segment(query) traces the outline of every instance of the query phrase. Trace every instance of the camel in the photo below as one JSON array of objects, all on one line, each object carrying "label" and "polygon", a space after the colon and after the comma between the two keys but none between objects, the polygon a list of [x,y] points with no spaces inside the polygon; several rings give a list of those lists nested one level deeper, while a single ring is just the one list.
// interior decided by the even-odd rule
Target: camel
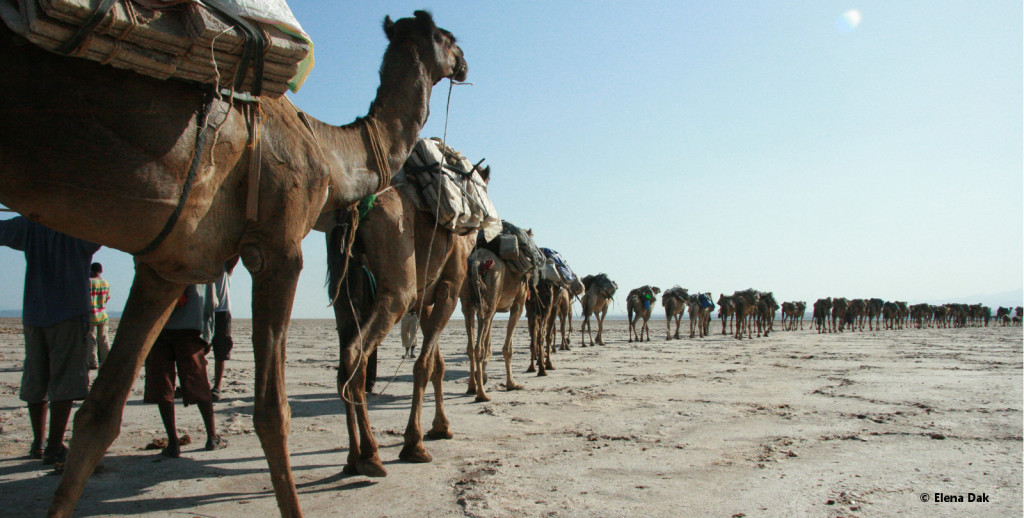
[{"label": "camel", "polygon": [[491,355],[491,330],[495,313],[508,311],[509,317],[503,349],[506,374],[506,390],[518,390],[524,387],[515,381],[511,369],[512,346],[515,328],[521,316],[528,294],[529,274],[516,274],[493,252],[484,248],[477,248],[469,257],[469,272],[461,290],[460,298],[468,339],[467,354],[470,360],[470,376],[467,394],[476,394],[476,402],[491,401],[485,390],[487,379],[486,371]]},{"label": "camel", "polygon": [[845,298],[841,297],[837,297],[833,299],[831,314],[831,326],[830,328],[832,333],[842,332],[846,322],[846,312],[849,306],[849,301]]},{"label": "camel", "polygon": [[[348,226],[335,226],[327,235],[328,267],[330,292],[338,294],[333,304],[341,350],[337,384],[338,393],[345,405],[349,439],[349,450],[346,471],[372,477],[386,476],[370,424],[365,395],[376,378],[376,351],[396,323],[406,315],[414,315],[407,355],[415,345],[415,324],[417,317],[424,337],[419,357],[414,365],[414,386],[412,407],[400,459],[412,462],[430,462],[431,456],[425,451],[420,420],[427,381],[432,382],[435,394],[435,416],[427,438],[452,438],[444,410],[442,385],[445,368],[438,346],[438,339],[455,309],[466,274],[467,260],[476,242],[476,232],[460,236],[438,225],[432,214],[418,209],[404,189],[390,189],[378,195],[358,227],[351,247],[352,255],[346,266],[343,251]],[[478,171],[486,183],[489,179],[490,171],[489,167]]]},{"label": "camel", "polygon": [[866,314],[868,322],[869,330],[880,330],[880,322],[882,315],[882,310],[884,303],[883,299],[875,298],[871,298],[866,303]]},{"label": "camel", "polygon": [[832,298],[830,297],[823,299],[818,299],[813,306],[813,318],[815,327],[818,331],[819,334],[830,332],[830,327],[828,323],[832,305]]},{"label": "camel", "polygon": [[852,331],[863,331],[864,327],[864,321],[866,314],[866,301],[863,299],[851,299],[847,308],[847,321],[849,324]]},{"label": "camel", "polygon": [[757,305],[761,294],[751,288],[743,291],[737,291],[731,296],[735,309],[736,331],[735,338],[742,339],[744,329],[747,331],[748,339],[752,339],[753,320],[757,312]]},{"label": "camel", "polygon": [[710,315],[714,308],[713,304],[709,305],[711,298],[710,292],[688,295],[687,304],[689,314],[690,328],[690,338],[694,338],[697,333],[701,339],[708,334]]},{"label": "camel", "polygon": [[782,321],[783,330],[797,330],[799,324],[799,330],[803,330],[802,322],[806,308],[806,302],[800,301],[792,301],[790,302],[784,302],[781,307]]},{"label": "camel", "polygon": [[[725,294],[721,294],[718,300],[719,312],[719,317],[722,323],[722,335],[727,335],[725,330],[727,321],[729,322],[730,332],[733,332],[733,326],[735,322],[735,306],[731,296],[726,296]],[[731,322],[729,317],[732,317]]]},{"label": "camel", "polygon": [[895,302],[887,301],[883,303],[882,315],[884,329],[889,330],[901,329],[902,325],[898,325],[898,315],[899,307]]},{"label": "camel", "polygon": [[[583,334],[585,332],[590,339],[590,346],[599,345],[604,345],[603,336],[603,323],[611,301],[617,288],[617,284],[609,279],[606,274],[602,273],[596,275],[588,275],[582,279],[585,289],[582,305],[583,322],[581,326],[581,346],[587,347]],[[597,340],[593,339],[590,318],[592,313],[598,321]]]},{"label": "camel", "polygon": [[781,306],[781,322],[783,330],[797,330],[797,321],[802,331],[802,324],[803,314],[806,309],[806,302],[792,301],[790,302],[784,302]]},{"label": "camel", "polygon": [[666,291],[662,298],[662,302],[666,315],[666,340],[673,340],[672,327],[673,320],[675,324],[674,338],[679,340],[679,329],[682,317],[688,306],[689,297],[688,290],[677,285]]},{"label": "camel", "polygon": [[547,376],[546,371],[555,369],[551,359],[552,345],[554,337],[554,322],[556,305],[564,288],[560,284],[541,278],[534,284],[529,285],[529,294],[525,305],[527,313],[529,332],[531,339],[530,347],[531,353],[531,358],[527,373],[537,372],[537,376]]},{"label": "camel", "polygon": [[[648,322],[652,311],[652,307],[656,301],[656,296],[661,290],[657,287],[645,285],[639,288],[636,288],[630,291],[627,297],[627,315],[629,323],[629,338],[628,342],[633,342],[635,336],[637,342],[642,342],[646,333],[647,341],[650,341]],[[638,334],[636,330],[636,322],[642,318],[642,323]]]},{"label": "camel", "polygon": [[[415,17],[383,22],[389,42],[380,74],[382,81],[367,117],[343,127],[330,126],[308,117],[284,97],[260,101],[260,155],[249,152],[247,116],[251,106],[214,95],[211,87],[175,81],[162,81],[88,61],[55,55],[29,45],[0,23],[0,59],[6,72],[0,80],[0,203],[55,230],[136,255],[136,273],[114,344],[84,403],[75,415],[70,450],[64,472],[49,509],[50,516],[70,516],[91,473],[119,433],[122,409],[152,344],[186,285],[216,280],[226,260],[239,256],[253,279],[253,341],[255,361],[254,425],[264,450],[280,512],[285,517],[301,516],[286,441],[290,420],[284,378],[285,337],[302,260],[301,241],[323,214],[346,206],[382,188],[385,179],[405,161],[427,116],[430,90],[441,78],[465,79],[467,65],[451,33],[437,28],[428,13],[416,12]],[[261,175],[249,177],[250,163],[258,165]],[[249,178],[260,194],[247,189]]]},{"label": "camel", "polygon": [[755,318],[757,322],[758,330],[758,337],[762,337],[762,331],[764,338],[768,336],[773,327],[775,313],[778,309],[778,305],[775,300],[772,292],[760,292],[756,307],[756,313]]},{"label": "camel", "polygon": [[[554,309],[555,315],[559,320],[561,341],[559,350],[570,350],[571,335],[573,331],[572,318],[572,309],[574,299],[578,298],[583,294],[584,288],[582,282],[578,279],[574,279],[569,287],[564,287],[560,292],[556,300]],[[568,336],[566,333],[566,324],[568,321]]]},{"label": "camel", "polygon": [[[1009,320],[1008,320],[1011,313],[1011,308],[999,306],[996,311],[996,320],[1004,326],[1008,325]],[[1002,318],[1005,316],[1007,319]]]}]

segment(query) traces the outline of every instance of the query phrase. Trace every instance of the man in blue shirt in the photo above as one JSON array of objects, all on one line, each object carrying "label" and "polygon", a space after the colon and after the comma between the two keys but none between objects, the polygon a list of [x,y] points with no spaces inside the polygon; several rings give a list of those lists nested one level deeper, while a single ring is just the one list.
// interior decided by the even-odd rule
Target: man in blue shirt
[{"label": "man in blue shirt", "polygon": [[[32,458],[42,458],[44,464],[63,464],[67,450],[63,441],[73,401],[85,399],[89,389],[87,354],[87,340],[91,310],[89,295],[89,279],[92,256],[99,249],[98,245],[60,233],[19,216],[9,220],[0,221],[0,245],[24,252],[27,263],[23,299],[23,323],[25,339],[25,358],[19,398],[27,403],[33,432],[33,441],[29,453]],[[49,406],[50,429],[47,437],[45,416]],[[42,446],[44,435],[47,439],[45,451]]]}]

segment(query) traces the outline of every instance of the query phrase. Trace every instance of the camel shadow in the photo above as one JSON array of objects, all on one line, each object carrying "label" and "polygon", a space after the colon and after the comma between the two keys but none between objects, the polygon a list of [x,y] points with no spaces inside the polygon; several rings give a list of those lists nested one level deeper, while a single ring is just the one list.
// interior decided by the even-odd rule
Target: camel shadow
[{"label": "camel shadow", "polygon": [[[254,490],[220,491],[197,495],[146,497],[156,485],[174,484],[178,481],[213,480],[226,477],[262,476],[267,472],[263,455],[218,459],[202,459],[202,448],[183,450],[183,456],[177,459],[164,458],[157,453],[150,455],[106,455],[89,481],[89,489],[79,502],[76,514],[92,515],[96,509],[103,509],[103,515],[174,514],[178,511],[186,513],[200,506],[221,503],[239,503],[259,499],[274,499],[274,493],[269,484],[258,484]],[[42,516],[61,478],[48,467],[44,468],[37,459],[31,459],[27,456],[0,460],[0,492],[7,495],[17,495],[22,504],[18,509],[7,508],[3,516]],[[326,449],[292,454],[294,473],[332,470],[331,474],[296,485],[300,494],[359,489],[377,484],[375,480],[343,472],[346,449]],[[337,463],[302,463],[302,458],[337,460]],[[384,464],[395,464],[403,462],[396,459]]]}]

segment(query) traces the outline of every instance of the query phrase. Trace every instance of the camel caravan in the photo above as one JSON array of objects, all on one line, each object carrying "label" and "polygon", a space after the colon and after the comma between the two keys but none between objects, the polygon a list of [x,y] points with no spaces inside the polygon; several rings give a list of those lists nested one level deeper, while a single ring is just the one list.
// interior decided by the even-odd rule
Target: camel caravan
[{"label": "camel caravan", "polygon": [[[48,515],[70,517],[92,473],[119,434],[121,412],[154,341],[187,285],[216,281],[226,260],[240,259],[252,277],[252,335],[256,374],[253,417],[282,517],[302,516],[287,447],[290,413],[284,380],[286,336],[303,257],[300,242],[313,229],[324,233],[327,246],[327,294],[336,317],[339,351],[336,390],[344,405],[349,443],[343,472],[371,477],[387,476],[371,426],[367,394],[375,389],[377,348],[400,321],[406,357],[414,357],[417,332],[423,336],[413,367],[413,397],[399,460],[420,463],[432,461],[423,439],[451,439],[454,432],[443,407],[445,366],[438,340],[459,304],[463,312],[470,369],[467,392],[479,402],[490,402],[488,371],[495,314],[508,313],[502,352],[506,392],[525,388],[513,375],[513,333],[525,311],[529,330],[530,371],[544,377],[555,368],[555,352],[571,350],[573,307],[580,304],[580,347],[605,346],[604,324],[619,286],[605,272],[579,277],[557,251],[536,245],[533,230],[500,219],[487,193],[492,167],[468,159],[447,142],[418,135],[427,120],[432,87],[442,80],[465,81],[469,67],[452,33],[437,26],[429,13],[417,11],[410,18],[384,18],[385,49],[379,74],[380,85],[367,114],[341,127],[322,122],[293,105],[283,93],[297,90],[310,72],[312,44],[282,0],[279,24],[256,20],[222,2],[188,2],[180,9],[163,9],[177,2],[150,0],[73,0],[0,0],[0,54],[6,66],[0,99],[0,203],[58,231],[132,254],[137,272],[110,353],[74,419],[70,448]],[[777,303],[773,293],[747,289],[713,299],[711,291],[690,291],[677,285],[662,294],[667,340],[678,339],[683,313],[688,313],[690,338],[708,338],[716,307],[724,336],[768,337],[781,306],[783,331],[802,331],[806,302]],[[982,305],[915,305],[871,299],[827,299],[813,303],[813,327],[820,333],[887,329],[988,325],[991,311]],[[649,323],[661,289],[648,284],[627,292],[628,343],[651,341]],[[425,432],[421,423],[428,383],[434,391],[434,418]],[[996,323],[1020,325],[1021,309],[998,308]]]}]

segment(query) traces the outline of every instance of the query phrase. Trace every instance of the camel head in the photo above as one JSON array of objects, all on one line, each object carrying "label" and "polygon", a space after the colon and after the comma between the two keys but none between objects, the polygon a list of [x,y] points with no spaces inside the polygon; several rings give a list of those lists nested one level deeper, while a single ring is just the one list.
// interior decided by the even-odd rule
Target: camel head
[{"label": "camel head", "polygon": [[384,22],[384,31],[392,47],[399,47],[416,56],[428,72],[434,84],[445,78],[460,82],[466,79],[468,68],[462,51],[451,32],[437,27],[434,22],[430,13],[423,11],[416,11],[413,18],[403,18],[393,22],[388,15]]}]

